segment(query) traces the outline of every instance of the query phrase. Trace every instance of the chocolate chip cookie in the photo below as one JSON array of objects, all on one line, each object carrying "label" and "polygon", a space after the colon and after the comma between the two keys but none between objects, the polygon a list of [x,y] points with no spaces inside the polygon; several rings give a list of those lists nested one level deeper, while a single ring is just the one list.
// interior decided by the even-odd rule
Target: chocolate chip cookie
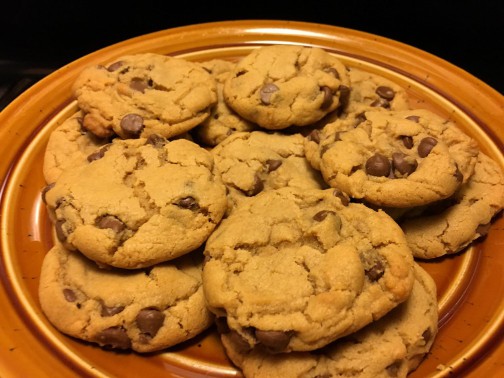
[{"label": "chocolate chip cookie", "polygon": [[202,251],[187,255],[167,263],[160,264],[145,270],[100,269],[95,263],[79,253],[68,251],[60,244],[56,244],[44,257],[40,277],[39,296],[41,307],[51,324],[60,331],[78,339],[98,344],[107,349],[130,350],[143,353],[157,351],[183,342],[201,333],[213,323],[213,315],[206,309],[201,280]]},{"label": "chocolate chip cookie", "polygon": [[85,165],[88,163],[87,159],[92,153],[110,142],[110,138],[99,138],[82,127],[82,121],[83,113],[78,111],[71,116],[55,129],[51,133],[45,150],[43,164],[43,174],[47,183],[52,183],[56,181],[62,171],[78,166]]},{"label": "chocolate chip cookie", "polygon": [[180,58],[151,53],[145,53],[124,56],[106,66],[99,65],[85,68],[74,82],[72,90],[79,107],[85,113],[82,124],[85,128],[99,137],[106,137],[116,134],[123,138],[147,137],[154,134],[169,138],[183,133],[193,128],[208,117],[212,107],[217,101],[216,83],[213,77],[204,69],[196,63]]},{"label": "chocolate chip cookie", "polygon": [[353,198],[364,200],[373,205],[391,207],[408,207],[425,205],[451,196],[472,174],[478,151],[475,141],[460,130],[454,123],[444,120],[427,110],[417,109],[406,111],[370,111],[328,124],[315,139],[312,133],[308,138],[310,146],[305,147],[311,151],[306,155],[314,167],[319,168],[328,184],[343,191]]},{"label": "chocolate chip cookie", "polygon": [[320,173],[311,167],[304,155],[304,137],[300,134],[294,134],[288,135],[278,132],[252,131],[254,132],[237,132],[212,149],[216,167],[228,189],[228,197],[230,201],[230,206],[235,206],[245,197],[252,197],[263,191],[287,187],[296,187],[308,189],[322,189],[328,187]]},{"label": "chocolate chip cookie", "polygon": [[169,141],[161,137],[153,135],[148,138],[122,140],[118,138],[92,155],[87,165],[64,171],[55,183],[43,191],[44,197],[59,240],[69,249],[80,251],[89,258],[101,264],[130,269],[149,266],[172,259],[195,249],[205,241],[219,222],[225,212],[227,204],[225,187],[215,169],[211,153],[194,143],[184,139]]},{"label": "chocolate chip cookie", "polygon": [[193,133],[198,141],[203,145],[213,147],[235,132],[242,131],[252,131],[259,128],[256,125],[240,116],[229,107],[224,100],[223,91],[224,83],[237,63],[219,59],[207,60],[199,64],[212,75],[216,81],[218,98],[217,104],[212,107],[210,116],[203,121],[200,125],[193,129]]},{"label": "chocolate chip cookie", "polygon": [[289,188],[282,188],[263,192],[243,203],[223,220],[207,241],[205,249],[206,261],[203,270],[203,286],[209,309],[224,321],[244,346],[250,349],[261,347],[272,353],[315,350],[351,333],[380,318],[409,297],[413,283],[413,259],[401,229],[391,218],[381,211],[374,211],[361,204],[348,203],[339,197],[339,192],[332,189],[325,190]]},{"label": "chocolate chip cookie", "polygon": [[459,252],[473,241],[487,234],[491,225],[492,220],[504,207],[504,176],[500,166],[488,156],[480,151],[474,173],[466,183],[451,197],[439,203],[434,204],[423,210],[419,216],[404,219],[400,224],[404,231],[409,245],[415,257],[425,259],[429,259]]},{"label": "chocolate chip cookie", "polygon": [[354,377],[365,378],[388,377],[405,377],[416,368],[431,348],[438,331],[438,321],[436,288],[435,283],[428,273],[415,263],[415,280],[412,291],[408,299],[379,320],[352,334],[314,352],[296,352],[285,354],[272,354],[260,349],[250,350],[244,349],[234,334],[225,327],[220,328],[222,341],[226,352],[234,364],[240,368],[246,378],[258,377],[283,378],[326,377]]},{"label": "chocolate chip cookie", "polygon": [[242,117],[266,129],[275,130],[284,129],[290,126],[304,126],[312,124],[339,107],[345,100],[349,93],[349,81],[345,66],[339,59],[324,50],[319,48],[288,45],[275,45],[261,47],[254,50],[237,63],[224,85],[224,96],[226,103]]}]

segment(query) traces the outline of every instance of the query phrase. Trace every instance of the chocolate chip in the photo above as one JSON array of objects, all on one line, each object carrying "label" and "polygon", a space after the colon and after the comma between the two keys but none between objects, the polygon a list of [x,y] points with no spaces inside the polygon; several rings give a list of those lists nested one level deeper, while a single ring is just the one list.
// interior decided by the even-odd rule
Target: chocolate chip
[{"label": "chocolate chip", "polygon": [[395,95],[395,93],[393,89],[387,86],[378,86],[375,91],[376,94],[382,98],[388,101],[390,101],[394,99]]},{"label": "chocolate chip", "polygon": [[264,188],[264,184],[260,177],[256,174],[254,178],[254,186],[246,193],[248,197],[249,196],[254,196],[261,192]]},{"label": "chocolate chip", "polygon": [[320,222],[324,220],[329,214],[337,214],[333,211],[329,210],[322,210],[315,214],[312,219],[318,222]]},{"label": "chocolate chip", "polygon": [[144,308],[137,314],[136,319],[136,323],[141,333],[142,333],[152,338],[155,336],[163,324],[166,315],[159,310],[155,308]]},{"label": "chocolate chip", "polygon": [[356,127],[363,122],[367,120],[366,116],[364,112],[360,112],[362,113],[358,113],[355,117],[355,122],[356,120],[354,127]]},{"label": "chocolate chip", "polygon": [[238,352],[245,353],[251,350],[251,347],[247,341],[239,334],[235,331],[233,330],[228,333],[228,336],[233,344],[236,348]]},{"label": "chocolate chip", "polygon": [[198,203],[195,198],[194,198],[190,196],[180,199],[177,203],[177,206],[194,211],[196,211],[200,208]]},{"label": "chocolate chip", "polygon": [[273,93],[278,91],[279,87],[276,85],[272,83],[268,83],[263,86],[260,91],[260,96],[261,102],[265,105],[269,105],[271,100],[271,97]]},{"label": "chocolate chip", "polygon": [[144,122],[143,117],[137,114],[127,114],[121,119],[120,126],[123,131],[129,136],[134,137],[139,136],[144,126],[143,123]]},{"label": "chocolate chip", "polygon": [[401,136],[401,141],[402,139],[403,144],[407,149],[411,149],[413,146],[413,138],[410,136]]},{"label": "chocolate chip", "polygon": [[380,260],[376,260],[372,266],[367,269],[365,269],[365,273],[368,278],[371,282],[375,282],[376,281],[383,276],[384,272],[384,267]]},{"label": "chocolate chip", "polygon": [[424,341],[426,344],[430,341],[432,336],[432,332],[430,328],[428,328],[422,333],[422,337]]},{"label": "chocolate chip", "polygon": [[320,143],[320,131],[316,129],[311,131],[307,138],[308,138],[309,141],[312,141],[318,144]]},{"label": "chocolate chip", "polygon": [[267,169],[268,173],[274,171],[279,168],[282,164],[283,163],[282,160],[276,159],[269,159],[266,161]]},{"label": "chocolate chip", "polygon": [[350,93],[351,91],[349,87],[344,85],[340,85],[338,88],[339,92],[339,98],[340,106],[341,108],[345,108],[348,104],[350,99]]},{"label": "chocolate chip", "polygon": [[63,290],[63,294],[66,301],[71,302],[75,302],[77,298],[73,290],[66,288],[64,289]]},{"label": "chocolate chip", "polygon": [[348,206],[350,201],[348,195],[340,190],[338,189],[334,189],[333,194],[334,196],[339,198],[344,206]]},{"label": "chocolate chip", "polygon": [[423,158],[429,155],[434,146],[438,143],[436,139],[432,137],[424,137],[420,142],[418,146],[418,152],[419,156]]},{"label": "chocolate chip", "polygon": [[415,171],[418,165],[416,160],[400,152],[392,153],[392,165],[393,169],[399,172],[403,176],[409,175]]},{"label": "chocolate chip", "polygon": [[110,147],[110,145],[106,145],[104,146],[98,150],[92,153],[87,157],[87,161],[90,162],[101,159],[105,154],[106,152]]},{"label": "chocolate chip", "polygon": [[52,189],[55,185],[55,182],[54,182],[45,186],[41,191],[41,198],[44,204],[47,204],[46,199],[46,195],[48,191]]},{"label": "chocolate chip", "polygon": [[406,118],[406,119],[414,122],[417,123],[419,122],[420,117],[416,115],[411,115],[407,117]]},{"label": "chocolate chip", "polygon": [[138,78],[133,78],[130,83],[130,88],[136,91],[138,91],[142,93],[144,93],[146,88],[148,88],[148,84],[145,80]]},{"label": "chocolate chip", "polygon": [[335,68],[331,67],[326,67],[328,68],[324,68],[323,71],[330,74],[334,76],[335,78],[340,79],[340,76],[338,72]]},{"label": "chocolate chip", "polygon": [[164,146],[167,142],[167,140],[163,137],[156,134],[152,134],[150,135],[149,135],[146,141],[146,144],[149,144],[155,147],[156,148],[160,148]]},{"label": "chocolate chip", "polygon": [[370,104],[371,107],[381,107],[387,109],[391,108],[390,107],[390,102],[387,100],[382,98],[378,98],[380,99],[377,99]]},{"label": "chocolate chip", "polygon": [[464,178],[462,173],[459,169],[457,164],[456,169],[456,170],[454,175],[457,181],[459,182],[463,182],[463,178]]},{"label": "chocolate chip", "polygon": [[330,88],[327,86],[323,86],[319,89],[323,92],[324,97],[322,103],[320,107],[322,109],[326,109],[330,107],[332,105],[333,101],[333,94],[331,88]]},{"label": "chocolate chip", "polygon": [[102,317],[107,317],[115,315],[123,311],[125,307],[123,306],[106,306],[102,301],[101,306],[101,313],[100,313]]},{"label": "chocolate chip", "polygon": [[108,66],[107,69],[109,72],[113,72],[120,68],[123,64],[123,62],[121,61],[117,61]]},{"label": "chocolate chip", "polygon": [[391,165],[387,157],[379,153],[376,153],[367,160],[365,165],[366,173],[370,175],[379,177],[382,176],[386,177],[390,174]]},{"label": "chocolate chip", "polygon": [[96,226],[101,229],[111,229],[115,232],[118,233],[122,231],[126,228],[126,225],[120,220],[116,217],[111,215],[106,215],[101,217],[96,220]]},{"label": "chocolate chip", "polygon": [[63,226],[66,222],[66,220],[64,219],[60,219],[55,222],[55,227],[56,235],[58,240],[63,243],[66,241],[67,237],[66,233],[63,228]]},{"label": "chocolate chip", "polygon": [[131,348],[131,341],[127,334],[125,329],[119,326],[115,326],[103,330],[94,336],[94,340],[100,344],[106,347],[121,349],[127,349]]},{"label": "chocolate chip", "polygon": [[491,222],[488,223],[484,224],[482,224],[478,225],[477,230],[476,228],[476,233],[480,235],[481,236],[485,236],[487,235],[489,231],[491,226]]},{"label": "chocolate chip", "polygon": [[291,332],[277,331],[267,331],[255,329],[255,335],[259,342],[265,346],[271,352],[280,352],[284,350],[290,342],[291,336]]}]

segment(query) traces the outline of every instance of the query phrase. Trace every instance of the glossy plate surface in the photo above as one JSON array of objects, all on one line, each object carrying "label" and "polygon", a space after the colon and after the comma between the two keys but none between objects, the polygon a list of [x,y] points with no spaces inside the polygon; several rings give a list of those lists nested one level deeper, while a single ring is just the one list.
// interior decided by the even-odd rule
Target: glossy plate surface
[{"label": "glossy plate surface", "polygon": [[[467,133],[477,140],[481,150],[491,156],[504,168],[503,144],[504,138],[504,99],[500,94],[475,77],[443,60],[413,47],[374,35],[332,26],[297,22],[252,20],[208,23],[166,30],[134,38],[95,52],[65,66],[42,80],[20,96],[0,114],[0,196],[0,377],[142,376],[167,377],[232,377],[240,375],[228,361],[213,329],[184,344],[160,353],[146,355],[110,352],[62,335],[49,324],[41,312],[37,293],[40,268],[44,256],[52,244],[51,226],[40,198],[40,191],[45,185],[42,173],[42,160],[50,132],[77,109],[69,89],[80,70],[91,64],[106,64],[123,55],[134,53],[153,52],[178,56],[197,61],[215,58],[238,59],[257,47],[266,44],[290,43],[322,47],[335,54],[347,64],[386,76],[407,88],[413,108],[427,108],[452,119]],[[504,376],[504,220],[502,216],[494,222],[487,237],[458,255],[420,263],[434,277],[438,288],[440,328],[431,353],[410,377],[471,376]]]}]

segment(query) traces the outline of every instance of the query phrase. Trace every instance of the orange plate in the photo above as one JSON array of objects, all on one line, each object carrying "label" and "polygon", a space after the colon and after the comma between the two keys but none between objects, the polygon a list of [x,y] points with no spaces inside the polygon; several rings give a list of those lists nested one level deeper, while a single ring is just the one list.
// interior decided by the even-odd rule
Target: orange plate
[{"label": "orange plate", "polygon": [[[39,194],[45,184],[42,173],[42,162],[45,148],[50,132],[77,108],[71,97],[71,85],[79,71],[90,64],[108,63],[125,54],[151,52],[174,55],[197,61],[215,58],[237,59],[260,45],[291,43],[324,48],[340,57],[347,64],[381,74],[403,85],[410,94],[412,107],[428,108],[455,121],[467,133],[476,139],[482,151],[493,157],[504,168],[503,144],[504,138],[504,105],[502,96],[483,82],[447,62],[416,48],[371,34],[325,25],[297,22],[252,20],[208,23],[165,30],[124,41],[86,56],[63,67],[36,84],[11,103],[0,115],[0,137],[2,154],[0,162],[1,193],[0,320],[0,374],[1,378],[16,377],[122,376],[222,377],[240,376],[226,358],[213,329],[191,341],[162,353],[143,355],[105,351],[95,346],[62,335],[51,326],[41,312],[37,293],[40,267],[44,256],[52,244],[52,230]],[[437,282],[439,299],[440,329],[431,353],[411,377],[444,376],[453,374],[478,377],[504,375],[504,269],[504,220],[501,216],[493,225],[487,237],[458,255],[421,263]]]}]

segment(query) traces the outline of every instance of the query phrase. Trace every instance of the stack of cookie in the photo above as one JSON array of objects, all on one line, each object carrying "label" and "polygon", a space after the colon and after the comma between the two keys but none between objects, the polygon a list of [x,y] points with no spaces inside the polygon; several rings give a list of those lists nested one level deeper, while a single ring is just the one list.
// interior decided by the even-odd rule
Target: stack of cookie
[{"label": "stack of cookie", "polygon": [[504,177],[499,165],[479,150],[477,144],[453,123],[425,109],[410,109],[405,89],[387,79],[344,64],[323,49],[298,46],[276,45],[257,48],[239,61],[214,60],[198,62],[149,53],[125,56],[108,66],[89,67],[75,80],[73,91],[79,110],[51,133],[44,160],[44,175],[48,185],[42,192],[55,232],[55,245],[43,261],[40,285],[40,304],[49,321],[61,332],[106,348],[150,352],[176,345],[215,325],[228,357],[248,377],[404,376],[415,369],[433,345],[437,332],[437,295],[435,282],[416,261],[456,253],[484,234],[493,217],[504,208]]}]

